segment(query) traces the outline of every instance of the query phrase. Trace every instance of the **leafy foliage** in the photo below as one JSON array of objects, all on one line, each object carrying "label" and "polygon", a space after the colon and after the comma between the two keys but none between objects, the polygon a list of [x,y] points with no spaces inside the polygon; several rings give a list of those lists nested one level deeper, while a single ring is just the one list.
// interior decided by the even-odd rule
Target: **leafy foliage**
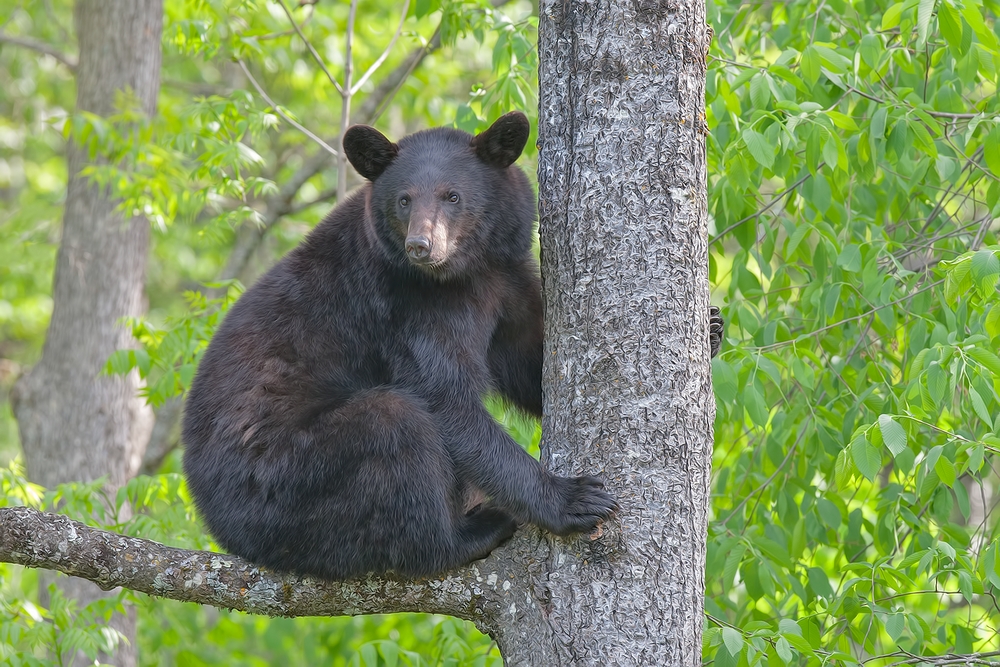
[{"label": "leafy foliage", "polygon": [[719,407],[708,562],[706,657],[718,665],[857,664],[934,661],[935,657],[1000,649],[997,552],[1000,547],[995,493],[1000,442],[1000,308],[996,238],[1000,191],[997,7],[992,2],[911,0],[894,4],[797,1],[779,5],[711,4],[709,20],[719,30],[708,73],[710,209],[717,233],[712,237],[711,274],[726,305],[731,346],[712,365]]},{"label": "leafy foliage", "polygon": [[[710,274],[729,324],[729,342],[711,368],[719,404],[707,570],[705,660],[724,666],[928,663],[996,658],[1000,645],[1000,526],[996,515],[1000,442],[1000,246],[996,237],[1000,207],[1000,53],[995,0],[906,0],[896,3],[794,0],[786,3],[709,3],[709,21],[716,29],[706,88],[711,236]],[[349,3],[304,4],[250,0],[167,1],[163,84],[157,116],[146,119],[124,93],[112,119],[72,113],[71,74],[54,59],[4,45],[0,54],[0,256],[15,260],[0,263],[0,391],[38,355],[47,322],[61,197],[65,189],[64,138],[85,143],[97,158],[88,175],[117,193],[125,210],[147,217],[157,230],[149,276],[150,314],[129,324],[142,346],[111,357],[108,372],[140,371],[154,406],[184,390],[208,338],[237,291],[312,226],[337,197],[337,171],[315,139],[335,148],[344,95],[337,91],[344,65]],[[351,94],[352,108],[393,136],[445,122],[475,132],[502,111],[535,107],[535,17],[477,0],[359,3],[351,58],[358,75],[380,64]],[[149,664],[500,664],[496,648],[466,623],[416,615],[346,619],[264,619],[143,597],[140,606],[140,655]],[[212,547],[194,515],[174,451],[156,476],[135,478],[111,498],[99,483],[42,491],[26,483],[16,463],[0,472],[4,502],[51,507],[135,535],[190,548]],[[55,594],[46,608],[37,602],[38,573],[0,565],[0,656],[11,664],[43,664],[70,644],[93,656],[119,639],[102,632],[101,619],[132,593],[84,611]],[[69,0],[0,9],[1,30],[71,48]],[[538,428],[491,400],[490,407],[520,442],[537,454]],[[0,449],[13,455],[17,436],[5,400],[0,403]],[[419,52],[423,62],[387,90],[388,74]]]},{"label": "leafy foliage", "polygon": [[[0,187],[0,254],[15,261],[0,263],[0,446],[8,459],[16,452],[16,432],[5,394],[21,369],[37,359],[51,307],[51,275],[58,239],[58,217],[65,186],[64,141],[80,142],[95,160],[86,175],[118,196],[123,212],[146,217],[156,231],[147,287],[151,310],[146,317],[128,323],[141,346],[113,354],[105,370],[113,374],[136,369],[146,381],[145,395],[156,406],[183,391],[212,332],[240,289],[316,223],[337,197],[335,160],[316,158],[337,142],[343,96],[336,89],[345,65],[348,3],[290,4],[235,0],[166,1],[162,85],[156,117],[146,118],[127,91],[119,96],[111,118],[73,112],[71,73],[52,57],[0,44]],[[82,610],[57,595],[45,607],[38,603],[38,573],[2,564],[0,568],[0,659],[6,664],[49,664],[59,654],[76,647],[93,659],[120,639],[103,631],[106,614],[127,600],[140,605],[140,655],[147,664],[180,664],[500,665],[498,649],[470,624],[444,617],[423,615],[322,619],[266,619],[124,594],[117,599]],[[486,1],[359,2],[351,54],[356,76],[350,94],[356,122],[379,123],[387,134],[400,136],[426,126],[451,123],[476,132],[502,111],[533,105],[535,81],[534,19],[525,5],[500,11]],[[0,472],[4,501],[48,507],[109,528],[187,548],[214,548],[194,513],[174,452],[155,476],[139,476],[111,497],[102,483],[63,486],[44,492],[27,484],[17,467]],[[72,51],[71,2],[56,0],[0,9],[0,31]],[[537,448],[537,425],[518,422],[526,440]],[[231,256],[243,252],[244,263],[230,266]]]}]

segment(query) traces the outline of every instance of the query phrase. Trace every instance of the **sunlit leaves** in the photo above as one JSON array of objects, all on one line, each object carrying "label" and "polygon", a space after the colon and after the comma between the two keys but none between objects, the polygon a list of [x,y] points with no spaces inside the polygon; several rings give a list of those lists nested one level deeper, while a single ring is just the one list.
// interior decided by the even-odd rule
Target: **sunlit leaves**
[{"label": "sunlit leaves", "polygon": [[169,319],[164,327],[158,327],[144,318],[130,322],[132,333],[142,348],[119,350],[112,354],[105,367],[105,372],[111,374],[125,374],[135,369],[146,382],[141,392],[153,406],[160,406],[168,399],[179,395],[190,387],[198,362],[226,310],[244,290],[238,281],[228,281],[209,286],[225,290],[223,297],[209,299],[197,291],[186,294],[191,309],[181,317]]},{"label": "sunlit leaves", "polygon": [[[880,6],[803,1],[763,6],[709,5],[709,19],[719,32],[710,59],[707,99],[709,122],[709,209],[715,225],[710,270],[719,304],[725,302],[731,345],[713,365],[719,406],[714,484],[716,517],[709,540],[725,552],[734,533],[753,546],[760,536],[788,548],[785,557],[759,547],[750,555],[710,556],[708,606],[723,624],[743,630],[744,641],[770,631],[768,664],[806,664],[821,648],[826,661],[873,664],[897,649],[934,654],[993,650],[997,643],[977,628],[990,612],[984,575],[975,565],[1000,531],[995,511],[977,525],[970,520],[978,496],[993,488],[1000,420],[1000,282],[995,221],[1000,214],[1000,137],[995,8],[946,0],[909,0]],[[934,617],[943,598],[933,590],[951,590],[968,604]],[[734,662],[720,633],[707,650]],[[795,619],[802,631],[774,639],[782,623]],[[767,358],[777,370],[765,373],[759,359]],[[749,642],[737,659],[751,663]],[[713,587],[715,572],[725,584]]]}]

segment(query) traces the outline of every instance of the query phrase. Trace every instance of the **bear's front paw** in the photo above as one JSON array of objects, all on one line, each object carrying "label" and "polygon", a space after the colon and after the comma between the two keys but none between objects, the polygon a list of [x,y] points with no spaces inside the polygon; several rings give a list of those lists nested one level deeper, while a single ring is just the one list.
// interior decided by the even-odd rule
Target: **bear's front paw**
[{"label": "bear's front paw", "polygon": [[558,478],[558,487],[562,502],[562,512],[552,526],[546,526],[550,531],[560,535],[567,535],[580,532],[592,532],[600,521],[607,519],[619,508],[614,498],[604,490],[604,483],[599,479],[588,475],[574,478]]}]

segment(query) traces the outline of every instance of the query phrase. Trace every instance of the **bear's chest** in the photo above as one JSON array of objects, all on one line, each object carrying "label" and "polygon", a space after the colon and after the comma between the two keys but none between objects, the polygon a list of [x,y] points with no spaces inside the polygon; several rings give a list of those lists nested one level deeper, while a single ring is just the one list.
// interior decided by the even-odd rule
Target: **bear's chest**
[{"label": "bear's chest", "polygon": [[477,291],[459,292],[440,290],[410,293],[405,300],[394,305],[389,331],[387,357],[392,367],[393,380],[429,397],[462,394],[480,394],[489,384],[488,352],[501,304],[489,292]]}]

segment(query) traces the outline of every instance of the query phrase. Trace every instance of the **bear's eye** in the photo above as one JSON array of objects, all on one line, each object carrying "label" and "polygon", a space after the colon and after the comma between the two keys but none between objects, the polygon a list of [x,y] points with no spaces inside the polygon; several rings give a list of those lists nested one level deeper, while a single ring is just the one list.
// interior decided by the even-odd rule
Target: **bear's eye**
[{"label": "bear's eye", "polygon": [[459,202],[459,195],[456,193],[450,193],[448,197],[449,202],[454,204]]},{"label": "bear's eye", "polygon": [[400,197],[399,201],[399,205],[404,208],[408,206],[410,202],[410,201],[409,197],[404,195],[404,196]]}]

